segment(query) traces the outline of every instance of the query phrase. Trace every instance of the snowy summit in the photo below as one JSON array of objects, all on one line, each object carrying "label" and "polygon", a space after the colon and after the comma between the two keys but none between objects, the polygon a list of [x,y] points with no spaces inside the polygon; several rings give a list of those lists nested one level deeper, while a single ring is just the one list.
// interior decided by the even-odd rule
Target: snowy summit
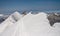
[{"label": "snowy summit", "polygon": [[60,36],[60,23],[55,23],[54,26],[56,27],[51,27],[48,19],[47,18],[47,14],[43,12],[41,12],[37,14],[31,14],[31,11],[29,14],[25,14],[27,15],[23,17],[20,13],[16,11],[17,12],[15,12],[12,14],[3,22],[2,23],[0,26],[0,36]]}]

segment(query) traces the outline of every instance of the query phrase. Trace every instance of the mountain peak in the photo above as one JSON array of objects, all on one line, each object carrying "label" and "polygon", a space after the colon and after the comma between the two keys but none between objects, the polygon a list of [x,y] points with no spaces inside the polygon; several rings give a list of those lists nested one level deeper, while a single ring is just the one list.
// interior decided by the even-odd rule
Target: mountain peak
[{"label": "mountain peak", "polygon": [[18,11],[15,11],[13,14],[15,15],[20,14]]},{"label": "mountain peak", "polygon": [[21,15],[20,14],[18,11],[14,12],[12,15],[13,19],[17,21],[18,20],[19,20]]}]

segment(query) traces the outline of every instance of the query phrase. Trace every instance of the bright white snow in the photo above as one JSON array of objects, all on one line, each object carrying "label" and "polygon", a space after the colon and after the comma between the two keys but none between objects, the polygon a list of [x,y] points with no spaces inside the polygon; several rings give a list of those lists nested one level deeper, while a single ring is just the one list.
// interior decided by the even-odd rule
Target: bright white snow
[{"label": "bright white snow", "polygon": [[[18,12],[13,13],[17,15],[14,15],[14,18],[15,19],[12,19],[12,17],[9,17],[8,22],[6,21],[3,22],[4,26],[6,24],[8,24],[7,26],[9,27],[6,28],[2,30],[4,30],[0,35],[1,36],[60,36],[60,23],[56,23],[55,22],[54,27],[51,27],[47,18],[47,14],[42,12],[35,15],[34,15],[30,13],[26,15],[22,18],[23,17],[19,17],[21,16],[17,14]],[[1,23],[0,27],[4,27]],[[14,20],[19,20],[17,22],[13,20],[16,19]],[[14,23],[12,22],[16,22]],[[13,25],[10,25],[11,24]],[[5,23],[5,24],[4,24],[4,23]]]}]

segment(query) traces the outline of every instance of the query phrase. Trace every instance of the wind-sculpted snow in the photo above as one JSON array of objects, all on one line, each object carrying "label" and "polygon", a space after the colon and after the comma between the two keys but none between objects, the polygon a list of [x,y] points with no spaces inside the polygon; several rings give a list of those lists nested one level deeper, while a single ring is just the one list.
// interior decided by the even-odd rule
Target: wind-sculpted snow
[{"label": "wind-sculpted snow", "polygon": [[[22,18],[17,21],[18,22],[12,23],[12,25],[8,26],[0,35],[1,36],[60,36],[60,23],[56,23],[55,22],[54,27],[51,27],[49,23],[49,20],[47,18],[47,14],[42,12],[41,13],[37,13],[39,14],[34,15],[30,13],[26,15]],[[11,22],[9,23],[7,24],[11,24],[11,23]],[[11,20],[13,20],[12,18]],[[14,16],[14,18],[15,18],[15,17]]]}]

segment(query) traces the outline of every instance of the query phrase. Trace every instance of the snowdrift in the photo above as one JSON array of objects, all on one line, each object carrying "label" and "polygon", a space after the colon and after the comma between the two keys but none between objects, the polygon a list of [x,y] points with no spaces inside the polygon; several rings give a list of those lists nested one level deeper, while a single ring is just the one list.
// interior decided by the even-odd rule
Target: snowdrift
[{"label": "snowdrift", "polygon": [[[18,16],[18,19],[17,16],[15,15],[14,19],[12,19],[11,17],[8,17],[11,18],[11,20],[13,20],[13,22],[15,22],[15,23],[12,23],[10,20],[8,23],[4,21],[3,23],[4,25],[6,24],[9,24],[7,25],[8,27],[4,29],[3,29],[4,31],[0,34],[0,36],[60,36],[60,23],[56,23],[54,24],[54,27],[51,27],[47,18],[47,14],[42,12],[35,15],[34,15],[30,13],[24,16],[23,18]],[[18,21],[14,21],[14,19],[18,20]],[[17,12],[13,14],[16,14]],[[12,24],[12,25],[9,25]],[[4,23],[5,22],[5,24]],[[1,24],[1,25],[3,25]],[[9,23],[10,22],[10,23]]]}]

